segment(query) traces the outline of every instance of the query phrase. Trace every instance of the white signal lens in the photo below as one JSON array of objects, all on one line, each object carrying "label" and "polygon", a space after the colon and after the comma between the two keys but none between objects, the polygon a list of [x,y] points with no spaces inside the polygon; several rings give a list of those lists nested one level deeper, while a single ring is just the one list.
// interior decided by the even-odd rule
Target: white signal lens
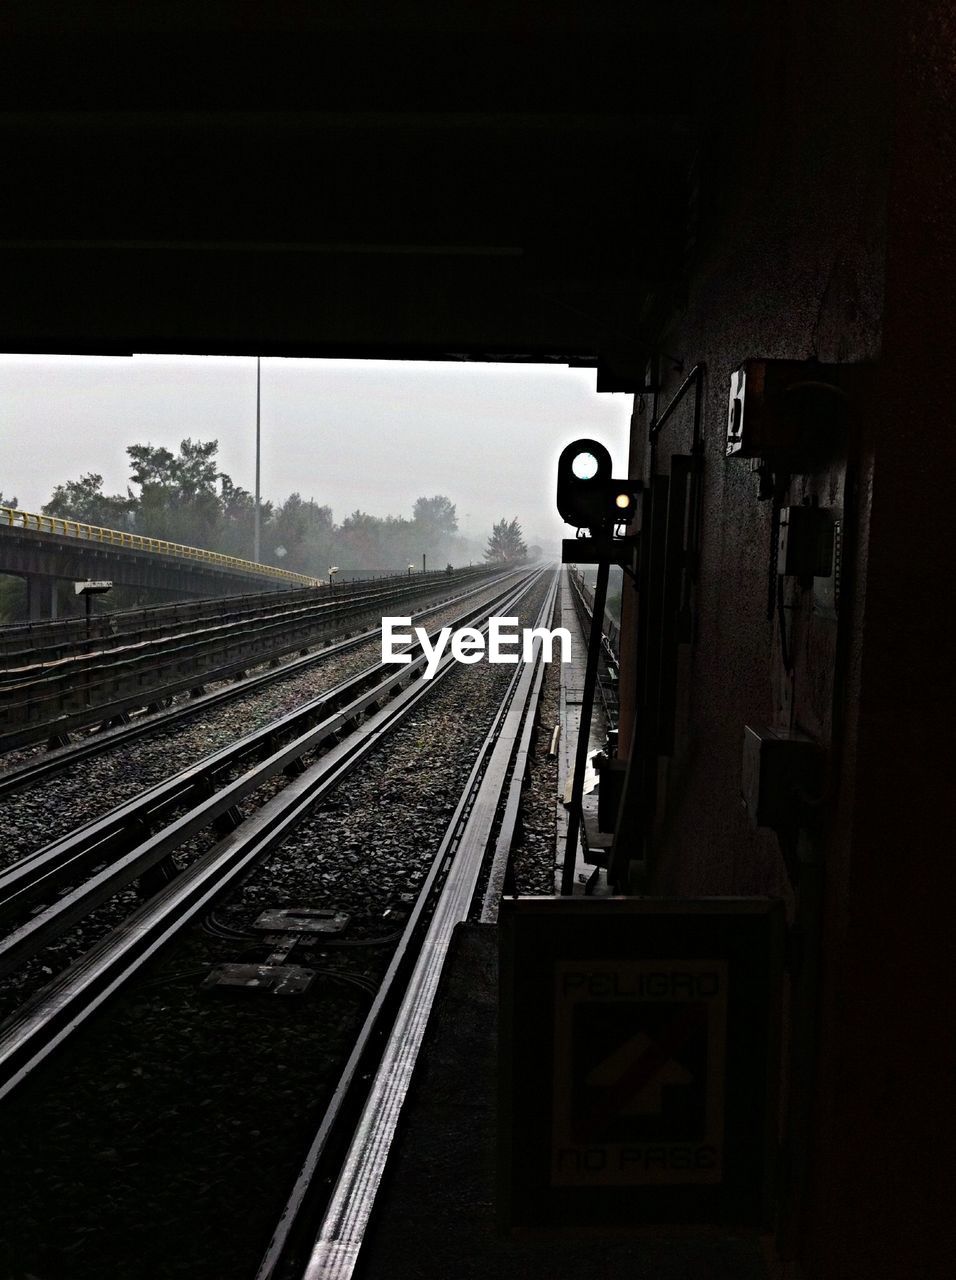
[{"label": "white signal lens", "polygon": [[589,480],[595,476],[598,470],[598,461],[591,452],[582,452],[574,457],[571,466],[572,473],[580,480]]}]

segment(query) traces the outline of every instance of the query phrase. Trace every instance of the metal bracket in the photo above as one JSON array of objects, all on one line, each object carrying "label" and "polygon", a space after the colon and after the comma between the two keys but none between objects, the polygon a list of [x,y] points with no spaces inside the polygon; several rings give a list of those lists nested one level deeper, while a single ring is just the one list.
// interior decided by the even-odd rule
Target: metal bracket
[{"label": "metal bracket", "polygon": [[634,534],[621,537],[605,536],[562,539],[562,564],[617,564],[627,571],[632,571],[633,562],[640,540],[640,534]]}]

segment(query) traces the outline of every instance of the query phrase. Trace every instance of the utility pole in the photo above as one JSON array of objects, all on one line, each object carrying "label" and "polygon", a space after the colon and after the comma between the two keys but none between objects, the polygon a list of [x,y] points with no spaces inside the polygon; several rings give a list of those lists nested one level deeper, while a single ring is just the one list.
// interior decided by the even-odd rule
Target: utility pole
[{"label": "utility pole", "polygon": [[257,357],[256,412],[256,445],[255,468],[255,501],[254,524],[254,546],[253,559],[255,563],[259,563],[260,559],[260,447],[261,357]]}]

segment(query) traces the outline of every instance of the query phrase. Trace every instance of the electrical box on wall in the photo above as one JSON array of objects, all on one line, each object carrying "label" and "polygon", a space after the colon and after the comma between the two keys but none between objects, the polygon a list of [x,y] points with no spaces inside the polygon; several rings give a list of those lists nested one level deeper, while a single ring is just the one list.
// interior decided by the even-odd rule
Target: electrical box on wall
[{"label": "electrical box on wall", "polygon": [[744,732],[742,771],[742,796],[753,826],[781,829],[795,825],[799,820],[801,809],[820,791],[821,771],[821,753],[819,745],[806,735],[796,730],[760,728],[746,726]]},{"label": "electrical box on wall", "polygon": [[839,366],[821,366],[817,362],[751,359],[741,364],[731,377],[725,452],[729,457],[758,458],[799,470],[831,450],[842,435],[847,398],[837,384]]}]

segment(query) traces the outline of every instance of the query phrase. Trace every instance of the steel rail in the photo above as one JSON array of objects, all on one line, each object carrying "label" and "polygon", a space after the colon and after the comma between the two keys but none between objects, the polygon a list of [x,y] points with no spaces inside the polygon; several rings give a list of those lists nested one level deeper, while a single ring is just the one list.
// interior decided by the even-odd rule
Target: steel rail
[{"label": "steel rail", "polygon": [[[215,900],[282,841],[313,806],[351,773],[359,764],[457,664],[447,653],[431,681],[410,684],[388,705],[369,716],[361,732],[334,746],[322,759],[292,781],[229,836],[198,859],[0,1025],[0,1101],[11,1093],[24,1079],[188,924],[209,910]],[[506,607],[513,607],[539,576],[537,572],[513,594]]]},{"label": "steel rail", "polygon": [[[77,673],[86,676],[118,666],[124,662],[156,657],[186,646],[193,640],[210,642],[241,634],[253,624],[259,629],[277,622],[287,627],[297,620],[305,625],[322,624],[343,614],[366,611],[382,601],[403,598],[422,590],[418,580],[402,579],[385,586],[369,586],[363,591],[337,597],[333,596],[288,599],[284,594],[268,593],[258,606],[186,620],[177,625],[165,623],[138,631],[89,641],[81,637],[55,649],[60,656],[15,667],[8,664],[0,671],[0,691],[5,696],[21,689],[27,693],[54,681],[70,681]],[[28,656],[36,658],[35,648]]]},{"label": "steel rail", "polygon": [[[329,1202],[305,1272],[306,1280],[343,1280],[352,1275],[438,987],[454,927],[468,918],[509,773],[526,739],[526,728],[536,715],[543,674],[542,643],[537,638],[534,659],[516,671],[475,762],[396,951],[317,1132],[255,1280],[273,1280],[288,1263],[308,1204],[315,1196],[322,1169],[350,1102],[354,1104],[371,1052],[406,974],[408,979]],[[553,614],[557,580],[555,574],[536,625],[541,627]],[[440,884],[442,893],[429,920],[427,915]]]},{"label": "steel rail", "polygon": [[163,626],[177,628],[225,613],[230,616],[262,606],[266,595],[289,604],[308,598],[315,598],[317,588],[288,588],[280,595],[272,591],[255,590],[237,594],[110,610],[103,613],[91,613],[88,637],[85,615],[73,615],[55,620],[8,622],[0,625],[0,664],[6,666],[20,654],[28,654],[60,652],[91,640],[99,644],[120,643],[136,634],[146,634]]},{"label": "steel rail", "polygon": [[91,615],[89,633],[82,616],[49,623],[6,624],[0,627],[0,680],[21,666],[37,666],[70,657],[72,651],[93,648],[105,652],[155,636],[171,636],[208,622],[249,619],[265,611],[331,603],[347,603],[368,595],[393,590],[420,591],[428,587],[460,586],[489,574],[490,565],[411,577],[406,573],[355,582],[337,583],[331,594],[324,583],[317,588],[264,591]]},{"label": "steel rail", "polygon": [[[495,924],[497,920],[499,905],[513,873],[512,860],[513,845],[519,827],[523,791],[528,779],[530,757],[539,722],[538,712],[545,671],[543,662],[538,665],[530,703],[535,707],[535,715],[526,717],[515,756],[503,814],[495,845],[482,904],[481,923]],[[553,609],[556,586],[550,603]]]},{"label": "steel rail", "polygon": [[[388,669],[383,663],[375,663],[345,681],[116,806],[111,811],[27,856],[0,873],[0,920],[8,918],[65,882],[79,866],[116,851],[131,836],[141,838],[163,817],[192,798],[208,801],[216,779],[250,756],[260,756],[282,738],[301,734],[324,714],[326,718],[319,727],[326,738],[341,729],[340,718],[328,719],[331,712],[345,703],[343,724],[363,712],[370,701],[360,695],[376,682],[371,699],[386,697],[383,686],[397,686],[406,675],[417,673],[423,663],[420,644],[412,644],[408,649],[420,651],[416,663],[381,678]],[[263,762],[256,771],[263,782],[293,762],[285,751],[271,757],[276,763],[269,768]],[[497,603],[495,599],[460,614],[458,621],[466,624]],[[294,738],[303,747],[300,755],[320,744],[314,732]],[[213,817],[221,816],[218,806],[208,805]],[[0,973],[3,969],[2,946],[0,942]]]},{"label": "steel rail", "polygon": [[0,737],[0,750],[8,750],[110,718],[161,698],[227,677],[252,665],[313,644],[343,617],[359,615],[374,617],[386,598],[396,602],[408,593],[398,590],[362,598],[364,609],[352,597],[348,604],[323,605],[321,620],[302,616],[302,611],[242,623],[242,631],[215,635],[219,628],[204,628],[190,636],[175,637],[157,653],[152,651],[99,663],[21,685],[0,686],[0,703],[4,724]]},{"label": "steel rail", "polygon": [[[411,662],[396,669],[380,662],[335,687],[125,802],[98,819],[31,854],[0,874],[0,920],[16,916],[72,879],[91,862],[99,862],[118,851],[120,855],[79,885],[0,939],[0,976],[9,973],[123,888],[172,855],[182,845],[221,818],[235,823],[238,806],[265,782],[289,769],[409,683],[423,668],[427,659],[420,645],[410,646],[420,651]],[[474,606],[458,618],[464,624],[502,603],[511,604],[516,588],[508,587],[503,598]],[[217,780],[251,756],[260,756],[269,753],[252,768],[214,792]],[[199,799],[192,807],[162,830],[142,838],[159,821],[184,804]],[[276,750],[276,738],[296,735]]]},{"label": "steel rail", "polygon": [[[376,637],[381,629],[374,627],[355,636],[324,646],[314,653],[292,659],[283,665],[234,682],[229,687],[193,698],[186,704],[170,708],[129,724],[102,731],[84,740],[46,753],[41,757],[0,772],[0,798],[29,786],[62,770],[81,760],[201,714],[211,708],[324,662],[328,657],[348,651]],[[464,601],[503,580],[501,576],[484,580],[479,586],[459,594],[441,598],[411,615],[413,625],[435,610],[455,601]]]},{"label": "steel rail", "polygon": [[[18,861],[0,874],[0,920],[9,919],[52,893],[92,861],[100,861],[126,847],[182,805],[198,798],[185,823],[174,824],[177,835],[172,847],[160,841],[161,858],[224,815],[253,790],[332,736],[376,699],[386,696],[381,681],[366,698],[357,696],[357,690],[368,685],[369,674],[366,670],[268,726],[260,728],[114,808],[107,814]],[[322,710],[330,713],[343,696],[353,699],[340,714],[329,714],[310,732],[298,734],[282,751],[275,751],[222,793],[210,794],[219,776],[272,745],[275,739],[314,720]],[[0,941],[0,976],[14,966],[8,955],[16,933]],[[410,667],[404,668],[391,685],[420,670],[424,660],[421,656]],[[152,846],[148,838],[137,846],[144,852]],[[155,864],[151,853],[141,870]],[[44,917],[37,917],[31,924],[31,933]]]}]

